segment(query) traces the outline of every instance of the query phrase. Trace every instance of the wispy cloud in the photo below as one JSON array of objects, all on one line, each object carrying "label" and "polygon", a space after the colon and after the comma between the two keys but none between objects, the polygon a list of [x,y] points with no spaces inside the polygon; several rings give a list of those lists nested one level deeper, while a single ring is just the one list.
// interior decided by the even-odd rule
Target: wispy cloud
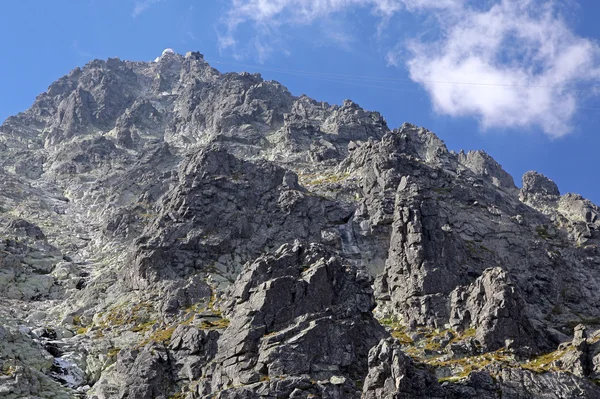
[{"label": "wispy cloud", "polygon": [[316,42],[317,45],[326,46],[334,45],[346,51],[351,51],[356,40],[355,34],[353,32],[342,20],[330,20],[324,22],[319,25],[319,29],[321,33],[322,38]]},{"label": "wispy cloud", "polygon": [[[254,28],[255,36],[249,43],[256,48],[257,42],[263,50],[260,54],[264,57],[273,51],[272,40],[279,37],[275,32],[283,25],[309,25],[316,21],[344,11],[356,8],[362,8],[367,9],[373,14],[387,20],[397,13],[402,10],[444,9],[460,7],[464,0],[231,0],[229,9],[224,20],[225,29],[219,33],[219,46],[221,50],[228,49],[236,49],[238,42],[235,36],[240,25],[249,24]],[[324,31],[324,35],[329,35],[331,40],[335,42],[348,44],[351,38],[344,38],[339,35],[331,35],[331,31]],[[266,54],[264,48],[270,49]]]},{"label": "wispy cloud", "polygon": [[192,42],[196,42],[197,38],[194,32],[195,9],[193,5],[190,5],[187,10],[185,14],[180,20],[179,26],[179,30],[181,35],[181,41],[183,44],[187,44],[191,41]]},{"label": "wispy cloud", "polygon": [[[564,20],[557,0],[491,0],[484,2],[473,0],[230,0],[231,7],[224,22],[225,27],[219,38],[220,48],[239,51],[238,30],[243,25],[253,28],[255,35],[247,44],[255,48],[255,53],[263,60],[275,51],[283,49],[284,45],[275,46],[272,37],[281,41],[281,25],[310,25],[320,20],[322,27],[337,14],[361,8],[380,18],[377,38],[386,27],[401,23],[401,12],[425,12],[436,25],[436,34],[423,34],[430,26],[414,33],[413,39],[390,43],[385,57],[386,64],[406,68],[411,79],[421,85],[429,93],[434,109],[439,113],[454,116],[469,116],[477,118],[483,128],[501,127],[522,128],[537,126],[550,136],[558,137],[571,131],[571,121],[575,114],[582,95],[590,92],[581,89],[600,77],[600,49],[597,43],[577,35]],[[349,44],[351,39],[335,34],[329,41]]]},{"label": "wispy cloud", "polygon": [[155,4],[160,2],[164,0],[138,0],[140,1],[135,1],[134,6],[132,13],[132,17],[137,17],[144,12],[154,4]]},{"label": "wispy cloud", "polygon": [[91,52],[87,51],[81,49],[78,40],[74,40],[71,46],[71,47],[75,52],[77,55],[83,58],[93,58],[94,56]]}]

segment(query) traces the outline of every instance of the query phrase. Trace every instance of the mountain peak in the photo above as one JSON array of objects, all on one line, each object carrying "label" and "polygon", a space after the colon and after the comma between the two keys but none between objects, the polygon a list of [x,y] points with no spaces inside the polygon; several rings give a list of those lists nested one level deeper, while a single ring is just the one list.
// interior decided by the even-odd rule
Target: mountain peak
[{"label": "mountain peak", "polygon": [[279,82],[266,80],[256,73],[219,73],[197,51],[181,55],[168,48],[153,62],[94,60],[53,83],[28,110],[7,119],[0,128],[0,361],[0,391],[12,395],[50,398],[185,397],[317,397],[377,399],[408,396],[449,398],[546,397],[550,386],[557,397],[600,397],[600,361],[597,325],[600,318],[600,208],[578,195],[561,195],[552,180],[533,171],[525,174],[521,191],[500,164],[484,151],[450,152],[437,134],[407,122],[393,131],[379,112],[365,110],[349,99],[338,106],[295,95]]},{"label": "mountain peak", "polygon": [[154,61],[154,62],[158,62],[162,59],[169,56],[173,55],[177,55],[176,54],[174,50],[170,48],[166,48],[162,53],[161,56],[157,57]]}]

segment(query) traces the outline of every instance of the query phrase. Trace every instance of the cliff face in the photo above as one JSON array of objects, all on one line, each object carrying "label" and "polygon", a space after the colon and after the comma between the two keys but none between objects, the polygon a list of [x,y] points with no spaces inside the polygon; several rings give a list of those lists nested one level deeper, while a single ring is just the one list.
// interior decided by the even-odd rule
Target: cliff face
[{"label": "cliff face", "polygon": [[600,334],[594,331],[600,323],[600,208],[579,195],[561,193],[550,179],[533,171],[525,174],[521,190],[496,161],[482,151],[454,154],[431,131],[408,124],[391,131],[379,113],[366,111],[348,99],[340,107],[293,95],[278,82],[265,81],[257,74],[218,73],[197,53],[182,55],[166,52],[154,62],[94,61],[53,83],[27,111],[7,119],[0,127],[0,386],[3,397],[182,398],[324,397],[329,398],[539,398],[600,397]]}]

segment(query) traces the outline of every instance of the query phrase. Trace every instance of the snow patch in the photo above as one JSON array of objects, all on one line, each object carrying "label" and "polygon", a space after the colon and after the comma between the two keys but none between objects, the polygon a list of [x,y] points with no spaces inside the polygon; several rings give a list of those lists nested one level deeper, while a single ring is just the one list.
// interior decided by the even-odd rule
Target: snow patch
[{"label": "snow patch", "polygon": [[75,388],[81,386],[85,383],[85,378],[84,373],[74,361],[66,356],[62,358],[55,358],[54,363],[52,375],[55,379],[71,388]]},{"label": "snow patch", "polygon": [[174,50],[171,48],[166,48],[162,53],[160,57],[155,58],[154,62],[158,62],[164,57],[169,54],[169,55],[176,54]]}]

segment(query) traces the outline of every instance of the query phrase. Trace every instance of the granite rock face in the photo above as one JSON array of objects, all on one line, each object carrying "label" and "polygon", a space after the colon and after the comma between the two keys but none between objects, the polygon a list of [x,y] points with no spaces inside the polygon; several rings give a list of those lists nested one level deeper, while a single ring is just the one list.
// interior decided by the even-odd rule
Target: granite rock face
[{"label": "granite rock face", "polygon": [[536,339],[535,332],[524,312],[525,304],[518,294],[515,287],[511,284],[505,271],[499,268],[485,269],[483,274],[468,286],[455,289],[451,294],[451,311],[450,324],[453,329],[460,332],[470,328],[476,330],[475,338],[486,351],[492,351],[505,347],[523,350],[532,350],[541,339]]},{"label": "granite rock face", "polygon": [[178,181],[174,188],[167,192],[159,205],[159,212],[135,243],[137,249],[129,280],[132,287],[144,287],[153,282],[187,276],[209,266],[225,275],[237,276],[240,259],[250,259],[257,256],[266,248],[275,248],[283,243],[299,239],[317,242],[321,240],[321,231],[343,224],[351,217],[352,209],[325,198],[310,195],[298,182],[297,174],[267,162],[250,162],[235,157],[222,148],[209,147],[202,150],[183,163]]},{"label": "granite rock face", "polygon": [[530,171],[523,174],[522,185],[522,192],[524,196],[527,195],[559,196],[560,194],[559,190],[556,184],[551,180],[545,176],[534,171]]},{"label": "granite rock face", "polygon": [[[519,200],[513,187],[500,185],[482,176],[479,168],[469,169],[469,164],[459,164],[464,157],[452,154],[427,131],[406,126],[397,132],[389,133],[379,142],[366,143],[352,153],[343,166],[354,173],[364,175],[364,197],[356,214],[361,216],[361,229],[375,229],[384,224],[389,232],[389,250],[384,270],[375,280],[379,314],[398,317],[410,328],[425,327],[442,328],[450,321],[451,295],[457,288],[470,285],[490,267],[500,267],[513,284],[515,293],[525,301],[523,312],[536,326],[542,337],[538,343],[543,346],[559,324],[558,319],[578,319],[574,313],[566,314],[583,305],[585,314],[597,314],[592,304],[597,303],[596,295],[592,291],[598,278],[595,272],[596,254],[597,231],[594,223],[586,222],[572,214],[588,214],[588,220],[595,220],[592,205],[573,204],[576,200],[567,195],[561,198],[545,191],[536,198],[546,202],[539,209],[527,205]],[[566,202],[588,210],[579,210],[567,215],[559,204],[566,208]],[[576,233],[586,228],[586,246],[575,243],[582,238]],[[420,148],[418,143],[426,143],[418,152],[414,147]]]},{"label": "granite rock face", "polygon": [[421,398],[446,399],[473,398],[495,399],[506,398],[514,399],[523,398],[572,398],[577,397],[594,398],[600,394],[600,387],[586,379],[565,372],[551,372],[540,374],[527,370],[512,368],[504,368],[472,372],[458,383],[439,383],[434,373],[423,365],[417,364],[402,352],[399,343],[391,338],[381,341],[369,354],[369,374],[364,384],[363,398],[406,398],[417,399]]},{"label": "granite rock face", "polygon": [[167,50],[153,62],[95,60],[54,82],[26,111],[8,118],[0,127],[0,396],[11,398],[253,398],[258,397],[323,398],[539,398],[600,397],[595,380],[600,379],[600,207],[577,194],[561,194],[554,181],[536,172],[526,172],[520,189],[500,164],[483,151],[452,153],[435,133],[407,123],[391,131],[382,116],[348,100],[337,106],[292,94],[281,84],[250,73],[219,73],[197,51],[181,55]]},{"label": "granite rock face", "polygon": [[398,342],[391,338],[387,338],[372,349],[369,355],[369,373],[365,381],[363,391],[363,399],[374,399],[427,398],[445,398],[446,395],[435,376],[430,370],[418,368],[411,358],[404,354]]},{"label": "granite rock face", "polygon": [[[386,332],[370,313],[375,305],[371,286],[372,278],[366,273],[344,264],[340,258],[318,245],[307,246],[297,243],[283,245],[272,255],[263,256],[245,268],[231,287],[225,307],[225,316],[232,321],[219,339],[219,350],[208,370],[206,383],[200,393],[205,394],[226,390],[221,397],[230,397],[237,388],[226,389],[230,386],[244,386],[257,392],[270,392],[272,396],[289,397],[296,391],[295,397],[306,397],[311,394],[357,397],[356,388],[349,382],[361,380],[366,374],[368,352]],[[309,380],[322,381],[313,387]]]}]

